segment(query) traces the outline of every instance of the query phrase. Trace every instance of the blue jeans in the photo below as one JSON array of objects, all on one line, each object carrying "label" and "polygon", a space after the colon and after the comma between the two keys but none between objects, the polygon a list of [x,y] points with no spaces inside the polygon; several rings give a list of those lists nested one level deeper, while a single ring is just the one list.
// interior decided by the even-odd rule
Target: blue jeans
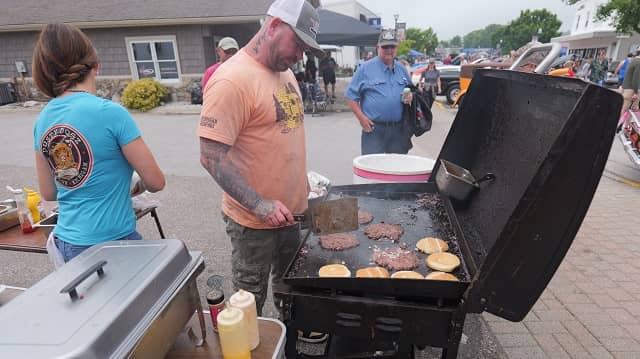
[{"label": "blue jeans", "polygon": [[374,127],[372,132],[368,133],[363,131],[361,138],[361,149],[362,155],[385,153],[407,154],[412,147],[411,136],[403,122],[404,121],[392,123],[378,122],[374,122]]},{"label": "blue jeans", "polygon": [[[56,246],[60,251],[64,259],[65,263],[69,261],[91,246],[87,246],[75,245],[69,243],[61,240],[56,237],[54,239]],[[141,240],[142,236],[135,230],[127,236],[117,239],[118,240]]]}]

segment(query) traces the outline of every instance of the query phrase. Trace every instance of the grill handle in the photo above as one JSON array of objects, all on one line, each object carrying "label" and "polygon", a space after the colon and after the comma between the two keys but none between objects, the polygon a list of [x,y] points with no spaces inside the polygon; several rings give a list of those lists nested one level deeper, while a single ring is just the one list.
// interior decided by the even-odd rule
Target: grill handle
[{"label": "grill handle", "polygon": [[59,292],[62,294],[69,294],[72,301],[77,300],[78,296],[76,289],[76,287],[90,276],[91,276],[95,271],[100,278],[104,276],[104,271],[103,267],[107,264],[107,260],[102,260],[88,268],[74,279]]}]

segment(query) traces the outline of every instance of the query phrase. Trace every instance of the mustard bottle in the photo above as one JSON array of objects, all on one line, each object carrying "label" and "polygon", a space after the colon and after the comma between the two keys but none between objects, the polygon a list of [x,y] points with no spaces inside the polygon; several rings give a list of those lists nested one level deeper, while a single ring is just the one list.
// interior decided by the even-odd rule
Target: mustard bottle
[{"label": "mustard bottle", "polygon": [[257,309],[254,295],[250,292],[241,289],[229,298],[229,303],[232,307],[240,309],[243,311],[248,338],[249,349],[254,350],[259,344],[260,339],[257,318]]},{"label": "mustard bottle", "polygon": [[27,195],[26,201],[27,207],[29,210],[34,223],[40,222],[40,208],[41,197],[38,192],[32,189],[24,187],[24,191]]},{"label": "mustard bottle", "polygon": [[228,306],[218,314],[217,319],[218,331],[222,353],[224,359],[251,359],[251,354],[249,348],[246,326],[243,311],[240,309]]}]

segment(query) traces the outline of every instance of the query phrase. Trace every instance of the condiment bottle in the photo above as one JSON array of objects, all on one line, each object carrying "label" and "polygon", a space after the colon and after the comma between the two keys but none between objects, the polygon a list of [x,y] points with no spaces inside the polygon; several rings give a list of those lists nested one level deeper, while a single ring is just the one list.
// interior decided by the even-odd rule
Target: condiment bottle
[{"label": "condiment bottle", "polygon": [[40,221],[40,208],[41,196],[35,190],[31,189],[25,187],[24,190],[27,194],[26,199],[26,204],[31,214],[33,222],[35,223]]},{"label": "condiment bottle", "polygon": [[224,294],[221,290],[217,289],[213,289],[207,294],[206,299],[208,304],[214,331],[218,333],[217,317],[224,308]]},{"label": "condiment bottle", "polygon": [[231,296],[229,302],[231,306],[242,310],[245,318],[248,337],[249,350],[253,350],[258,346],[260,339],[257,318],[257,311],[255,299],[255,296],[250,292],[241,289]]},{"label": "condiment bottle", "polygon": [[22,189],[14,189],[7,187],[13,192],[16,203],[20,225],[23,233],[29,233],[34,231],[33,224],[33,219],[29,210],[26,203],[26,197]]},{"label": "condiment bottle", "polygon": [[237,308],[228,306],[220,312],[217,318],[219,338],[223,357],[225,359],[251,359],[251,354],[249,348],[246,328],[243,311]]}]

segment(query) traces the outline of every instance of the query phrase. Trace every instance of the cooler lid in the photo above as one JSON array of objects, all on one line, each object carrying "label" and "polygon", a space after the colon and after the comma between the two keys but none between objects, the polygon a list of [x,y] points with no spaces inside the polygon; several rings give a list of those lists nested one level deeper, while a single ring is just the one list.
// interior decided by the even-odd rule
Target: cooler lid
[{"label": "cooler lid", "polygon": [[[174,292],[180,288],[196,266],[201,265],[202,260],[200,252],[189,253],[181,240],[163,240],[115,241],[103,243],[90,248],[68,263],[43,279],[0,309],[0,350],[6,357],[19,358],[41,358],[64,357],[100,358],[123,357],[131,350],[159,312],[165,307]],[[77,299],[72,299],[70,295],[60,291],[92,267],[91,274],[76,286]],[[98,267],[104,272],[101,276],[97,274]]]},{"label": "cooler lid", "polygon": [[[466,294],[469,311],[487,311],[510,320],[521,320],[529,311],[548,283],[564,257],[577,232],[588,209],[605,165],[614,136],[617,116],[621,107],[621,97],[616,92],[575,79],[501,70],[478,70],[447,137],[439,157],[468,169],[477,178],[489,173],[495,174],[496,179],[484,185],[467,202],[455,204],[456,216],[466,240],[477,257],[478,269]],[[432,181],[440,169],[437,160]]]}]

